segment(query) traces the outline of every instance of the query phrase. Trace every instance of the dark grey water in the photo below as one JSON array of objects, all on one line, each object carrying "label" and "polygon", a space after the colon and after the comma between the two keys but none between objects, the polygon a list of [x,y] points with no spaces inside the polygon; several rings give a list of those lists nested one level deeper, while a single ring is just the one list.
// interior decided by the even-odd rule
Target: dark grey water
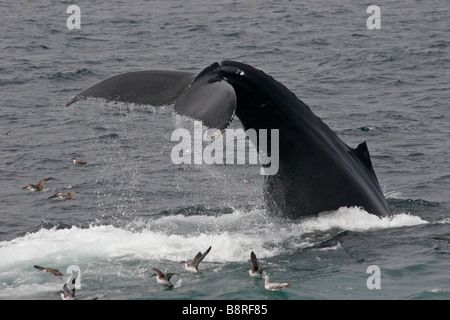
[{"label": "dark grey water", "polygon": [[[63,282],[51,275],[35,272],[34,263],[66,271],[71,264],[80,267],[81,285],[76,294],[81,298],[129,299],[450,299],[449,245],[432,236],[450,236],[450,136],[449,7],[447,1],[381,1],[381,30],[367,30],[367,5],[344,1],[290,1],[220,1],[135,1],[131,3],[119,0],[100,2],[77,1],[81,11],[81,30],[69,30],[66,26],[68,1],[13,2],[0,5],[1,22],[0,109],[0,299],[56,299]],[[257,167],[249,165],[221,166],[176,166],[170,161],[171,133],[178,125],[171,106],[159,108],[109,103],[97,100],[81,101],[65,109],[66,100],[94,83],[115,74],[137,70],[168,69],[198,72],[213,62],[227,59],[242,61],[265,71],[288,87],[351,146],[367,141],[377,175],[393,215],[382,220],[356,208],[345,208],[313,218],[289,221],[268,216],[262,202],[262,178]],[[293,282],[291,287],[276,293],[265,291],[261,281],[252,281],[243,271],[248,265],[252,249],[265,264],[281,267],[270,272],[271,280]],[[191,258],[211,245],[213,249],[202,264],[204,275],[187,274],[178,261]],[[180,273],[173,290],[164,290],[150,277],[153,267]],[[380,266],[381,289],[367,289],[368,266]],[[52,176],[43,193],[28,192],[21,187]],[[77,191],[72,202],[46,198],[58,191]],[[72,156],[89,162],[80,168],[71,164]],[[240,128],[237,118],[231,127]]]}]

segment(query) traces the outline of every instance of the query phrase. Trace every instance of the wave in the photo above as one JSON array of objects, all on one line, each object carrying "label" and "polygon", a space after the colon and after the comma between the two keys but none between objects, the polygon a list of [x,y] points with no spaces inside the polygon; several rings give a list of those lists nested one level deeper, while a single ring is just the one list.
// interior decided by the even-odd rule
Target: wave
[{"label": "wave", "polygon": [[336,211],[298,220],[288,220],[271,217],[263,210],[255,210],[248,212],[236,210],[232,213],[215,216],[193,215],[188,216],[180,214],[160,217],[156,219],[145,220],[141,218],[129,223],[124,228],[110,225],[92,225],[86,228],[74,226],[63,229],[52,228],[40,230],[9,241],[0,242],[0,271],[20,266],[48,262],[54,264],[66,264],[70,261],[88,261],[92,259],[114,259],[179,261],[191,257],[194,253],[206,249],[210,244],[213,248],[207,260],[222,263],[233,261],[238,262],[248,261],[249,252],[253,250],[261,257],[271,257],[285,252],[284,242],[303,244],[302,234],[335,229],[354,231],[366,231],[415,225],[427,223],[419,217],[404,213],[382,218],[370,214],[359,208],[342,208]]}]

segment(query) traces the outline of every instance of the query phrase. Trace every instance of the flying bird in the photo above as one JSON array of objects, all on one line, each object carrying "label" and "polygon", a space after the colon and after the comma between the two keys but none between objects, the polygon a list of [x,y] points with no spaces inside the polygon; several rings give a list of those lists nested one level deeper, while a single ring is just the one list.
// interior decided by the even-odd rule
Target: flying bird
[{"label": "flying bird", "polygon": [[31,184],[24,187],[23,188],[23,189],[27,189],[33,191],[43,191],[43,185],[48,181],[54,178],[47,178],[40,181],[35,185]]},{"label": "flying bird", "polygon": [[250,268],[245,269],[244,271],[248,271],[251,277],[255,277],[262,278],[263,276],[263,271],[266,269],[278,269],[278,267],[259,267],[258,261],[254,252],[252,251],[250,256],[251,258],[251,263],[252,267]]},{"label": "flying bird", "polygon": [[211,249],[211,245],[203,254],[200,252],[195,256],[191,263],[189,263],[185,261],[181,261],[180,263],[184,263],[185,265],[186,270],[195,273],[201,273],[201,272],[198,268],[199,263],[203,260],[210,251]]},{"label": "flying bird", "polygon": [[34,265],[34,268],[38,269],[38,271],[43,271],[51,273],[56,276],[58,276],[62,281],[62,275],[63,275],[59,270],[45,267],[37,266],[39,265]]}]

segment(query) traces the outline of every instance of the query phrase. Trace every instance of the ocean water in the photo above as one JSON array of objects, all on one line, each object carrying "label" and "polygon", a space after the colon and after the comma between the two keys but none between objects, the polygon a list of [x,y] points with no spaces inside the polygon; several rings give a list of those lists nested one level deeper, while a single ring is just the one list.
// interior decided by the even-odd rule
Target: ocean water
[{"label": "ocean water", "polygon": [[[34,269],[35,264],[58,269],[67,276],[68,267],[75,266],[80,272],[77,296],[81,299],[123,300],[144,299],[232,300],[375,299],[450,299],[450,245],[434,236],[450,236],[450,133],[449,6],[447,1],[377,1],[381,11],[381,29],[369,30],[366,24],[368,3],[320,1],[131,1],[42,1],[7,2],[0,7],[0,96],[0,299],[56,299],[64,281]],[[174,165],[169,157],[174,146],[169,136],[180,123],[170,107],[141,106],[90,99],[65,107],[66,100],[98,81],[123,72],[156,69],[197,72],[214,62],[224,60],[242,61],[265,71],[293,91],[351,147],[367,141],[374,167],[392,213],[389,217],[379,218],[357,208],[343,208],[314,217],[292,220],[273,217],[265,211],[262,195],[263,178],[255,165]],[[280,267],[269,272],[272,281],[293,283],[281,292],[265,291],[262,280],[252,280],[244,270],[250,265],[250,251],[254,251],[263,265]],[[189,274],[178,261],[192,259],[198,251],[205,251],[210,245],[213,249],[201,264],[203,275]],[[154,268],[181,274],[173,277],[174,289],[164,289],[150,277]],[[81,30],[68,30],[66,8],[73,3],[81,8]],[[21,187],[48,177],[54,178],[46,183],[43,192],[31,192]],[[380,287],[370,289],[370,266],[379,266]],[[47,198],[57,192],[78,192],[71,201]],[[73,166],[72,157],[88,161],[85,166]],[[242,127],[237,118],[230,127]]]}]

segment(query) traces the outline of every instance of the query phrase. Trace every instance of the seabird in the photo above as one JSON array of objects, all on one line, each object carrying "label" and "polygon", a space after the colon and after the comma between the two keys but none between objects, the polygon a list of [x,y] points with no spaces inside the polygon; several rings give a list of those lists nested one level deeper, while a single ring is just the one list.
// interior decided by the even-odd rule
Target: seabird
[{"label": "seabird", "polygon": [[247,178],[243,180],[245,183],[250,183],[251,181],[251,179]]},{"label": "seabird", "polygon": [[175,273],[167,273],[165,274],[163,273],[159,270],[155,268],[152,269],[157,273],[152,274],[151,277],[152,277],[156,276],[156,280],[158,284],[169,287],[173,287],[174,286],[170,281],[170,280],[173,275],[178,275],[179,277],[179,274]]},{"label": "seabird", "polygon": [[263,277],[263,271],[266,269],[276,269],[279,267],[262,267],[260,268],[258,264],[258,261],[254,252],[252,250],[251,255],[251,261],[252,267],[250,268],[245,269],[244,271],[248,271],[251,277],[259,277],[259,278]]},{"label": "seabird", "polygon": [[61,295],[61,299],[64,300],[78,300],[78,298],[70,296],[67,292],[68,291],[65,291],[61,290],[57,293]]},{"label": "seabird", "polygon": [[38,271],[40,271],[44,270],[46,272],[52,273],[53,275],[58,276],[62,281],[62,275],[63,275],[59,270],[45,267],[37,266],[39,265],[34,265],[34,268],[38,269]]},{"label": "seabird", "polygon": [[269,277],[268,275],[264,275],[263,277],[265,280],[265,289],[272,291],[277,291],[287,287],[291,286],[291,283],[270,283],[269,281]]},{"label": "seabird", "polygon": [[211,249],[211,245],[203,254],[200,252],[195,256],[191,263],[184,261],[179,262],[185,264],[185,269],[188,271],[195,273],[201,273],[201,272],[198,268],[199,263],[203,260],[210,251]]},{"label": "seabird", "polygon": [[59,197],[60,198],[65,198],[65,200],[71,200],[75,198],[72,198],[72,195],[76,193],[79,193],[77,192],[72,192],[64,193],[58,192],[56,193],[52,196],[47,199],[55,198]]},{"label": "seabird", "polygon": [[12,130],[10,130],[6,133],[4,134],[7,136],[9,136],[10,135]]},{"label": "seabird", "polygon": [[76,158],[72,158],[74,164],[78,164],[82,165],[88,163],[86,161],[76,160]]},{"label": "seabird", "polygon": [[34,191],[43,191],[43,185],[49,180],[54,178],[47,178],[42,180],[36,185],[31,184],[24,187],[22,188],[25,189],[26,189]]},{"label": "seabird", "polygon": [[448,241],[449,245],[450,243],[450,238],[448,237],[433,237],[433,239],[440,240]]},{"label": "seabird", "polygon": [[64,289],[58,292],[59,294],[60,292],[62,300],[78,300],[75,296],[75,283],[78,276],[78,272],[73,272],[67,283],[64,284],[63,288]]}]

